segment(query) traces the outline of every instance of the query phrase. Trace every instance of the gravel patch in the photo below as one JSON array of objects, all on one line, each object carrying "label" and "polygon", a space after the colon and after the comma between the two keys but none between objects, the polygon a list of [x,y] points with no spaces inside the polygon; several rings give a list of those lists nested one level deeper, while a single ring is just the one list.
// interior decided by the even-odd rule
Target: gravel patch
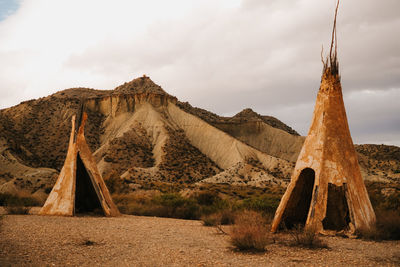
[{"label": "gravel patch", "polygon": [[28,215],[6,215],[2,220],[1,226],[0,253],[0,266],[146,266],[298,266],[400,266],[400,241],[380,242],[364,241],[356,239],[348,239],[337,237],[323,237],[330,248],[326,249],[311,250],[285,245],[289,237],[284,235],[274,235],[277,241],[267,247],[267,253],[245,253],[234,251],[229,242],[229,236],[222,234],[215,228],[202,226],[200,221],[181,220],[164,218],[129,216],[124,216],[115,218],[93,217],[59,217]]}]

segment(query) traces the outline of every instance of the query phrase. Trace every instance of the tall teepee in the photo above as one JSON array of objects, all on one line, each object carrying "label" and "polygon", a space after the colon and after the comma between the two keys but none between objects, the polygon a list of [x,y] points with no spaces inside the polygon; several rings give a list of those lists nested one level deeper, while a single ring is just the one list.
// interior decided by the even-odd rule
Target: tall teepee
[{"label": "tall teepee", "polygon": [[121,215],[113,202],[108,190],[99,172],[95,161],[84,137],[84,125],[87,118],[87,114],[81,111],[77,124],[75,121],[75,116],[72,117],[72,129],[70,137],[68,151],[64,165],[52,190],[44,205],[41,209],[39,214],[44,215],[53,215],[72,216],[82,213],[99,213],[108,216],[116,216]]},{"label": "tall teepee", "polygon": [[321,83],[316,102],[311,125],[304,144],[300,153],[289,185],[276,212],[271,231],[276,232],[280,226],[290,228],[297,224],[314,227],[316,231],[321,232],[325,230],[353,230],[359,228],[370,228],[375,223],[375,214],[370,202],[366,188],[364,184],[348,125],[343,99],[337,60],[336,25],[337,6],[333,29],[330,55],[324,63],[324,68]]}]

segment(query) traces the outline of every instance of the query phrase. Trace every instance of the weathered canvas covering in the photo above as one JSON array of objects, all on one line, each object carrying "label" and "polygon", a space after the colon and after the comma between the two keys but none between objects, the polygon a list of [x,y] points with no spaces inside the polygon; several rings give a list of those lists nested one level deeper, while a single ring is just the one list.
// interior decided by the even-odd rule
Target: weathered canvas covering
[{"label": "weathered canvas covering", "polygon": [[352,230],[363,227],[371,227],[375,221],[375,215],[361,174],[356,152],[351,137],[344,105],[339,73],[326,66],[323,73],[320,87],[315,106],[312,122],[304,144],[300,153],[289,185],[276,212],[271,231],[276,232],[280,226],[291,227],[297,224],[315,227],[316,231],[331,230]]},{"label": "weathered canvas covering", "polygon": [[81,123],[76,124],[74,115],[72,119],[72,129],[70,137],[68,151],[64,165],[54,186],[39,214],[44,215],[50,215],[73,216],[80,213],[100,213],[106,216],[116,216],[121,215],[113,202],[109,192],[99,172],[95,161],[84,137],[84,127],[87,117],[86,113],[82,113]]}]

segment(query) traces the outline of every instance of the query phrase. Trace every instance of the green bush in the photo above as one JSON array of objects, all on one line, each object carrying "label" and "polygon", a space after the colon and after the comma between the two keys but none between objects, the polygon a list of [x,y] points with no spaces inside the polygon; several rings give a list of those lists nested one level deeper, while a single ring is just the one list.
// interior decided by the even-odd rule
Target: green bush
[{"label": "green bush", "polygon": [[225,200],[218,198],[220,199],[215,200],[213,204],[211,205],[201,205],[199,204],[201,210],[201,214],[202,214],[206,215],[216,213],[225,210],[229,210],[231,206],[232,205],[228,202],[230,201]]},{"label": "green bush", "polygon": [[243,201],[243,207],[248,210],[252,210],[263,213],[263,215],[270,214],[274,214],[274,213],[278,206],[280,201],[280,199],[275,196],[272,196],[266,195],[264,196],[256,197],[245,199]]},{"label": "green bush", "polygon": [[221,199],[216,192],[204,191],[205,192],[200,192],[196,197],[197,203],[200,205],[210,206],[221,200]]},{"label": "green bush", "polygon": [[167,193],[156,197],[153,201],[154,203],[159,204],[163,206],[174,208],[182,207],[189,199],[184,198],[180,195],[176,193]]}]

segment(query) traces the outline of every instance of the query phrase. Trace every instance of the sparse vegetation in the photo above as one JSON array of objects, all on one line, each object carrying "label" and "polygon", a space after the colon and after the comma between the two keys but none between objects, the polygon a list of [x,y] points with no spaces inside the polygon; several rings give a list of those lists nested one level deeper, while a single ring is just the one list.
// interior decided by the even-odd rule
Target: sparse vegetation
[{"label": "sparse vegetation", "polygon": [[261,252],[266,251],[266,246],[273,241],[270,233],[265,221],[261,214],[254,211],[248,211],[246,210],[236,216],[235,223],[232,227],[230,235],[232,245],[236,248],[241,251],[256,251]]},{"label": "sparse vegetation", "polygon": [[212,226],[225,225],[229,225],[233,224],[235,220],[236,212],[235,212],[230,209],[225,209],[215,213],[204,215],[200,218],[205,226]]},{"label": "sparse vegetation", "polygon": [[257,197],[253,197],[243,200],[243,204],[242,204],[244,208],[250,210],[254,210],[263,213],[263,215],[273,215],[279,204],[280,200],[280,196],[276,195],[272,195],[266,194],[265,195]]},{"label": "sparse vegetation", "polygon": [[114,200],[121,212],[128,214],[150,216],[166,217],[186,219],[199,219],[203,215],[207,215],[221,210],[227,206],[226,202],[219,198],[205,200],[206,196],[201,194],[197,196],[193,196],[188,198],[183,197],[177,193],[160,193],[156,191],[152,191],[148,195],[145,190],[139,192],[135,192],[128,195],[122,195],[114,196]]},{"label": "sparse vegetation", "polygon": [[233,210],[225,209],[227,210],[223,210],[218,213],[220,216],[220,225],[230,225],[234,223],[235,222],[236,212],[232,211]]},{"label": "sparse vegetation", "polygon": [[[366,182],[366,185],[371,202],[373,206],[376,211],[387,211],[391,210],[396,211],[400,214],[400,187],[397,185],[388,185],[383,183],[373,182]],[[393,193],[388,195],[381,192],[388,188],[393,189]]]},{"label": "sparse vegetation", "polygon": [[94,241],[90,238],[81,234],[78,235],[80,235],[80,239],[77,244],[81,246],[93,246],[98,244],[98,243]]},{"label": "sparse vegetation", "polygon": [[80,245],[87,246],[92,246],[96,244],[96,242],[86,238],[80,243]]},{"label": "sparse vegetation", "polygon": [[153,191],[149,195],[144,192],[134,193],[127,195],[121,195],[114,197],[116,204],[122,213],[136,215],[151,216],[166,217],[188,219],[197,219],[200,217],[199,208],[193,200],[194,199],[186,199],[175,193],[161,194]]},{"label": "sparse vegetation", "polygon": [[16,195],[5,193],[0,193],[0,206],[35,206],[40,205],[39,201],[32,197],[22,193]]},{"label": "sparse vegetation", "polygon": [[306,227],[304,228],[300,225],[296,225],[295,227],[289,230],[288,231],[290,235],[292,238],[292,242],[290,242],[290,245],[294,246],[298,246],[310,249],[315,249],[328,248],[328,246],[318,235],[318,234],[314,228],[310,227]]},{"label": "sparse vegetation", "polygon": [[104,180],[109,191],[112,194],[122,191],[123,186],[122,181],[122,180],[116,171],[111,171],[105,178],[104,176]]},{"label": "sparse vegetation", "polygon": [[93,241],[88,239],[89,240],[84,240],[82,243],[82,245],[87,246],[92,246],[97,243]]},{"label": "sparse vegetation", "polygon": [[[400,240],[400,188],[396,185],[390,185],[374,182],[368,182],[366,184],[371,202],[374,208],[377,220],[375,225],[371,229],[364,228],[358,229],[357,233],[361,238],[378,241],[385,240]],[[393,192],[389,194],[383,194],[384,190],[389,188]]]},{"label": "sparse vegetation", "polygon": [[234,223],[235,213],[246,209],[259,212],[266,218],[271,219],[279,200],[280,193],[275,194],[268,194],[260,198],[262,191],[254,190],[255,194],[249,198],[240,199],[240,196],[234,197],[227,197],[221,198],[221,188],[215,188],[211,190],[204,189],[188,197],[184,197],[176,192],[167,192],[163,193],[157,190],[138,190],[128,194],[113,194],[114,201],[122,213],[135,215],[150,216],[167,217],[187,219],[202,219],[206,225],[211,224],[220,224],[225,225]]},{"label": "sparse vegetation", "polygon": [[28,214],[30,207],[35,206],[39,206],[41,203],[36,199],[24,193],[20,193],[16,195],[9,194],[5,193],[0,193],[0,206],[4,206],[8,214]]},{"label": "sparse vegetation", "polygon": [[21,206],[6,206],[5,208],[8,214],[19,215],[24,215],[28,214],[30,209],[29,207]]},{"label": "sparse vegetation", "polygon": [[203,215],[201,218],[202,221],[204,226],[214,226],[221,225],[221,215],[218,213],[213,213],[215,214]]},{"label": "sparse vegetation", "polygon": [[375,225],[371,229],[364,228],[358,229],[358,234],[361,238],[366,239],[378,241],[385,240],[400,240],[400,213],[393,211],[385,211],[377,210],[376,213],[377,220]]}]

